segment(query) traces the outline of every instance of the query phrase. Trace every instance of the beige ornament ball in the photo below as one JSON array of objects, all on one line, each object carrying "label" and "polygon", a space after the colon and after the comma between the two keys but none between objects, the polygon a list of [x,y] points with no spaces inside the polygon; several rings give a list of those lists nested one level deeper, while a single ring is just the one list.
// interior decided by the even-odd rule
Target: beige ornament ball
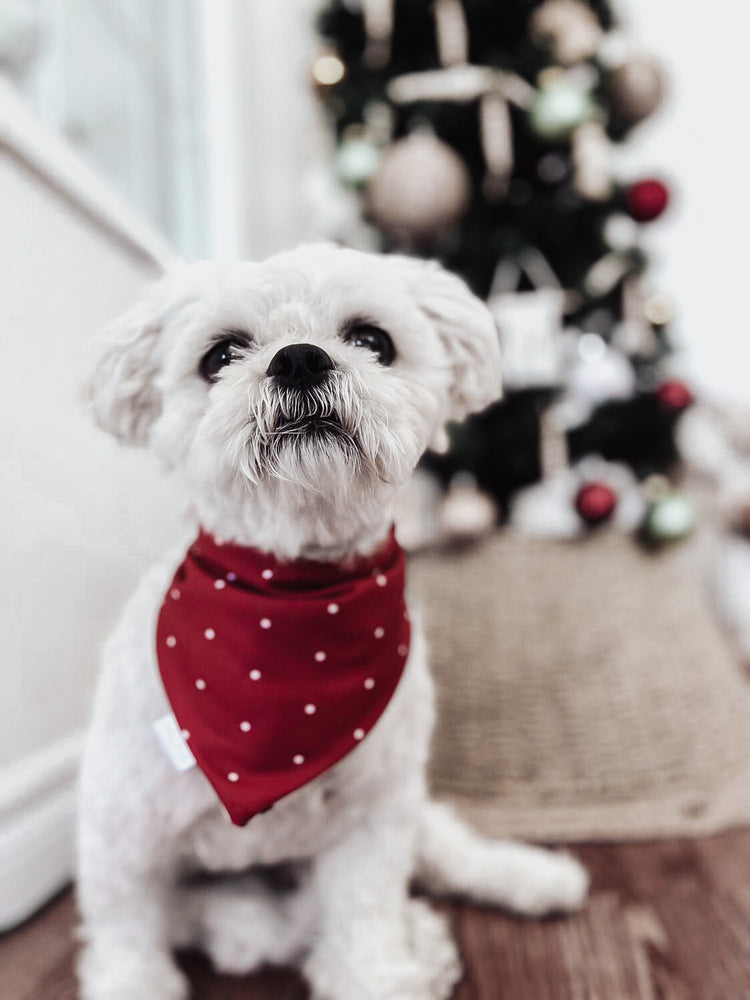
[{"label": "beige ornament ball", "polygon": [[564,66],[571,66],[588,59],[596,53],[603,35],[603,31],[597,17],[587,5],[579,0],[548,0],[534,12],[530,23],[532,35],[546,42],[550,47],[554,60]]},{"label": "beige ornament ball", "polygon": [[478,489],[472,477],[468,475],[457,475],[438,509],[438,523],[444,537],[455,543],[464,543],[476,540],[489,533],[496,526],[498,513],[495,503],[488,495]]},{"label": "beige ornament ball", "polygon": [[608,87],[612,109],[620,118],[630,124],[635,124],[643,120],[653,113],[662,101],[665,87],[663,73],[657,61],[647,56],[634,56],[615,68],[610,76]]},{"label": "beige ornament ball", "polygon": [[367,188],[368,212],[378,228],[392,236],[410,242],[429,242],[457,224],[468,209],[471,197],[471,183],[468,171],[462,159],[452,148],[430,133],[414,133],[394,142],[384,153],[378,170]]}]

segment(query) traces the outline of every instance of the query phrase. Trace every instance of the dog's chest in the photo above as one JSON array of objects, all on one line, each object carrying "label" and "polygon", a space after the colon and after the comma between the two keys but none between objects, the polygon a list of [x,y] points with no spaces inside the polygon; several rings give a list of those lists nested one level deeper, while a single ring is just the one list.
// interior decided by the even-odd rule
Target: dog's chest
[{"label": "dog's chest", "polygon": [[368,798],[365,782],[356,781],[357,761],[347,760],[324,775],[279,801],[269,810],[255,816],[243,827],[233,825],[222,808],[218,805],[197,821],[184,837],[183,852],[187,860],[211,871],[244,869],[254,865],[274,864],[284,861],[308,858],[320,853],[363,819]]},{"label": "dog's chest", "polygon": [[[256,815],[243,827],[233,825],[219,805],[215,804],[198,818],[182,837],[182,853],[186,860],[208,870],[240,870],[251,866],[314,857],[377,814],[384,818],[392,808],[403,809],[404,794],[420,795],[433,720],[432,685],[427,671],[421,634],[417,632],[415,645],[402,681],[387,709],[373,730],[356,749],[328,771],[279,801],[270,810]],[[207,785],[206,794],[214,796]]]}]

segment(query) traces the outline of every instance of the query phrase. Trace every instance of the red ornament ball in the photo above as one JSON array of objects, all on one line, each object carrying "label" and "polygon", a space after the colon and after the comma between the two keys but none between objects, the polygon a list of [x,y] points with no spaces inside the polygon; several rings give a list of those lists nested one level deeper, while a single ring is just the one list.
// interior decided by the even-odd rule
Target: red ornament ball
[{"label": "red ornament ball", "polygon": [[605,484],[598,482],[591,482],[580,487],[575,498],[575,508],[580,517],[589,525],[593,526],[607,521],[615,511],[618,499],[615,491]]},{"label": "red ornament ball", "polygon": [[644,179],[629,186],[626,191],[626,202],[629,215],[635,220],[642,223],[652,221],[659,217],[665,210],[670,200],[670,192],[664,183],[655,179]]},{"label": "red ornament ball", "polygon": [[669,380],[659,385],[657,389],[657,396],[662,405],[667,409],[676,413],[680,413],[689,407],[694,401],[694,397],[691,391],[682,381],[676,380]]}]

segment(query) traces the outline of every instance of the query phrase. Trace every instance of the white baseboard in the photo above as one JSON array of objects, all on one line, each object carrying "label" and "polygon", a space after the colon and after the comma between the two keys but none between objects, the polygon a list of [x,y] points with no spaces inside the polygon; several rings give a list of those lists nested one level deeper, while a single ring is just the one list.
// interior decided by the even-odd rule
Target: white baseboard
[{"label": "white baseboard", "polygon": [[53,745],[20,761],[0,770],[0,933],[23,921],[70,881],[74,866],[74,846],[76,783],[83,742],[83,733],[77,732]]}]

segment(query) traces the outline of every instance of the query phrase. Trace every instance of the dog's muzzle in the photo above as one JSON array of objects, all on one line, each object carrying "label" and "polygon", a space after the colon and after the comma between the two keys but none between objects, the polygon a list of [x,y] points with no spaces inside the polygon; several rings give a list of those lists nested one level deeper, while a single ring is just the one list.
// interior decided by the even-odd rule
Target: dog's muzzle
[{"label": "dog's muzzle", "polygon": [[329,373],[335,369],[333,361],[325,351],[313,344],[293,344],[280,349],[270,362],[266,374],[276,379],[279,385],[300,390],[304,390],[325,381]]},{"label": "dog's muzzle", "polygon": [[267,374],[280,389],[280,405],[275,431],[287,437],[295,437],[346,436],[342,423],[329,395],[330,377],[335,371],[335,364],[324,350],[310,343],[289,345],[279,350],[268,365]]}]

